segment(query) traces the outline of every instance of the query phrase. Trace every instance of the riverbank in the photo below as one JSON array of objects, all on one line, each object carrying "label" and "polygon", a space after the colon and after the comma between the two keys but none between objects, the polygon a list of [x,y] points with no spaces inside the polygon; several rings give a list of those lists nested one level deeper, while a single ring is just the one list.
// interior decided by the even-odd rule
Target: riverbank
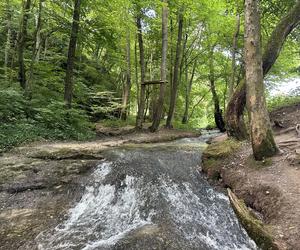
[{"label": "riverbank", "polygon": [[229,140],[224,136],[215,139],[204,152],[202,169],[214,183],[233,190],[237,197],[243,200],[248,207],[264,224],[266,229],[272,238],[278,249],[285,249],[296,250],[300,249],[300,145],[300,140],[295,129],[296,124],[300,122],[300,104],[288,107],[284,107],[271,113],[273,123],[275,120],[278,125],[274,127],[275,139],[282,153],[274,157],[266,159],[261,162],[257,162],[253,159],[250,144],[246,142],[240,142]]},{"label": "riverbank", "polygon": [[190,137],[198,137],[201,133],[179,130],[169,130],[163,129],[154,134],[146,131],[136,132],[121,133],[115,136],[109,136],[103,133],[103,138],[95,141],[81,143],[77,142],[35,143],[16,148],[0,156],[0,249],[37,249],[33,239],[42,231],[57,224],[64,219],[65,214],[80,197],[86,180],[93,168],[103,161],[105,157],[105,152],[115,147],[124,146],[134,144],[163,142]]}]

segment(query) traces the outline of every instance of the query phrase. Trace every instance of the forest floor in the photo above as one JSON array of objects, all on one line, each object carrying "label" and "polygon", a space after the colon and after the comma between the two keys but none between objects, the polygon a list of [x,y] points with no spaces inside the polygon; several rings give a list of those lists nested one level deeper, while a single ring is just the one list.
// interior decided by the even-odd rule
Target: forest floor
[{"label": "forest floor", "polygon": [[75,201],[79,199],[83,189],[84,178],[88,178],[89,170],[97,166],[105,157],[105,152],[114,147],[143,143],[152,143],[170,141],[181,138],[192,137],[198,137],[201,132],[194,132],[179,130],[172,130],[162,129],[158,132],[154,134],[146,131],[134,132],[131,127],[119,129],[108,129],[98,124],[97,129],[99,139],[94,141],[86,142],[39,142],[16,148],[0,156],[0,249],[6,250],[11,249],[37,249],[33,239],[41,232],[53,225],[57,225]]},{"label": "forest floor", "polygon": [[238,142],[229,143],[224,135],[215,139],[204,154],[204,162],[203,171],[223,185],[225,187],[230,187],[238,197],[244,200],[247,206],[257,212],[258,217],[263,221],[280,249],[300,250],[300,138],[296,131],[295,127],[300,121],[300,104],[281,108],[271,113],[271,119],[280,123],[282,128],[274,126],[275,138],[281,152],[276,156],[265,160],[261,162],[256,162],[253,158],[251,150],[251,145],[248,143],[242,143],[237,146]]}]

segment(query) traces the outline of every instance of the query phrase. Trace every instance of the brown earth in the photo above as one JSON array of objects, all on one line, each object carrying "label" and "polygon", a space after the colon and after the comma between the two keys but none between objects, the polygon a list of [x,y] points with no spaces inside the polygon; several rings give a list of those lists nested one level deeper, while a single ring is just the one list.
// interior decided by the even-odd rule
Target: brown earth
[{"label": "brown earth", "polygon": [[[169,141],[185,137],[195,137],[200,135],[196,132],[190,132],[179,130],[169,130],[163,129],[154,134],[146,131],[128,133],[127,129],[116,132],[116,129],[110,133],[106,128],[105,132],[100,132],[104,137],[98,140],[84,143],[76,142],[36,143],[17,148],[0,156],[0,249],[7,250],[17,250],[36,249],[37,247],[34,241],[35,237],[42,231],[57,224],[61,220],[72,205],[79,199],[85,184],[88,180],[87,176],[91,169],[101,162],[104,159],[106,150],[119,146],[141,143],[151,143]],[[118,136],[113,136],[106,137],[111,134],[115,134]]]},{"label": "brown earth", "polygon": [[274,126],[275,138],[281,152],[275,157],[266,159],[261,162],[257,162],[253,159],[250,144],[246,142],[242,143],[226,140],[226,136],[216,139],[208,148],[203,157],[204,162],[203,171],[207,173],[212,178],[221,184],[226,187],[230,187],[239,198],[243,199],[248,207],[257,213],[255,214],[262,220],[273,237],[279,249],[300,250],[300,139],[295,130],[297,123],[300,123],[300,104],[288,107],[284,107],[270,114],[271,120],[279,122],[282,127]]}]

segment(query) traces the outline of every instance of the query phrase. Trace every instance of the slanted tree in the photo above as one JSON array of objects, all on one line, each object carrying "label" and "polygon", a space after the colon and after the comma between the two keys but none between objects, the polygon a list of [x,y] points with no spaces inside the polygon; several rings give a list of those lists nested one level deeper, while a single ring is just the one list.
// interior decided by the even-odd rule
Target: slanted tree
[{"label": "slanted tree", "polygon": [[183,28],[183,18],[184,18],[182,9],[181,8],[178,12],[178,33],[176,47],[175,64],[174,62],[173,80],[171,86],[170,101],[168,115],[166,123],[166,127],[168,128],[172,128],[172,122],[174,115],[176,103],[178,89],[179,79],[179,69],[181,60],[182,52],[182,48]]},{"label": "slanted tree", "polygon": [[260,17],[258,0],[245,0],[245,65],[246,79],[247,99],[247,103],[250,119],[250,130],[253,153],[256,160],[262,160],[263,158],[275,155],[278,150],[273,135],[269,117],[266,105],[264,86],[264,80],[262,62],[261,30]]},{"label": "slanted tree", "polygon": [[25,93],[28,93],[29,91],[28,87],[26,83],[26,70],[24,60],[24,53],[26,46],[27,32],[27,28],[30,11],[31,5],[31,0],[27,0],[23,3],[22,10],[22,14],[21,18],[20,29],[18,35],[18,41],[17,45],[18,51],[18,61],[19,71],[18,73],[20,85],[25,91]]},{"label": "slanted tree", "polygon": [[66,70],[65,83],[64,98],[67,108],[71,108],[72,103],[73,91],[73,80],[75,60],[76,52],[76,48],[79,29],[80,14],[81,0],[74,0],[73,20],[72,25],[70,39],[68,51],[67,68]]},{"label": "slanted tree", "polygon": [[[290,10],[279,22],[276,26],[268,40],[267,44],[264,51],[263,60],[263,75],[266,76],[276,61],[288,36],[300,23],[300,1],[298,0],[295,4]],[[228,135],[237,139],[242,140],[247,138],[247,133],[245,124],[243,118],[244,109],[246,104],[246,92],[245,79],[242,79],[228,104],[226,114],[226,121],[227,131]]]},{"label": "slanted tree", "polygon": [[162,118],[164,99],[165,91],[165,87],[167,79],[167,61],[168,39],[168,13],[167,0],[163,0],[164,6],[163,4],[162,15],[162,49],[161,70],[161,80],[159,96],[157,105],[155,105],[155,108],[153,116],[153,122],[151,128],[150,126],[150,131],[153,132],[157,131],[159,127],[161,118]]},{"label": "slanted tree", "polygon": [[214,115],[215,123],[217,127],[221,132],[225,132],[226,131],[225,127],[225,123],[224,123],[222,111],[220,107],[220,100],[216,90],[215,82],[216,82],[215,76],[214,61],[214,52],[215,46],[212,46],[210,54],[209,63],[209,75],[210,89],[212,94],[214,106]]}]

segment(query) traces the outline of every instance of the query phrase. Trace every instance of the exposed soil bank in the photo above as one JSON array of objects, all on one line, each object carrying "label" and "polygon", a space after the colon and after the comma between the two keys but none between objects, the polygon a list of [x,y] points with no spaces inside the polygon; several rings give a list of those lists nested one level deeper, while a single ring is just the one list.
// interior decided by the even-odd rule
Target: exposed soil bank
[{"label": "exposed soil bank", "polygon": [[112,137],[106,137],[100,140],[82,143],[76,142],[54,143],[36,143],[26,146],[20,147],[2,155],[0,161],[0,249],[6,250],[11,249],[37,249],[34,239],[41,231],[58,224],[60,220],[63,220],[66,213],[81,196],[85,184],[90,170],[100,163],[105,156],[105,152],[113,147],[121,146],[134,143],[152,143],[169,141],[185,137],[197,137],[200,133],[176,130],[163,130],[156,133],[138,132]]},{"label": "exposed soil bank", "polygon": [[207,149],[203,156],[203,170],[211,179],[225,187],[230,187],[239,198],[244,200],[247,206],[264,222],[266,230],[269,231],[271,236],[279,249],[300,250],[300,139],[297,135],[295,128],[296,124],[300,121],[300,105],[294,105],[294,106],[282,108],[276,111],[271,114],[272,119],[280,123],[283,128],[274,128],[276,141],[281,151],[281,154],[265,160],[261,162],[257,162],[253,159],[250,144],[245,142],[242,143],[229,140],[223,136],[214,141]]}]

